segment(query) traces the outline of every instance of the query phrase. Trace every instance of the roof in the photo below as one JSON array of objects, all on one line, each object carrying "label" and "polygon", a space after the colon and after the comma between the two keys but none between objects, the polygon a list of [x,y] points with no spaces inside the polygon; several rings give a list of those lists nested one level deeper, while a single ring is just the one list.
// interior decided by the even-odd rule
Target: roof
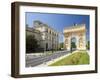
[{"label": "roof", "polygon": [[38,27],[46,27],[52,30],[57,33],[60,33],[58,32],[54,29],[48,25],[44,23],[40,22],[42,21],[36,20],[35,19],[34,23],[38,23],[39,25],[38,26],[34,26],[35,28]]},{"label": "roof", "polygon": [[63,31],[64,33],[73,32],[82,31],[86,31],[86,29],[85,24],[78,24],[73,26],[67,27],[65,27]]},{"label": "roof", "polygon": [[35,32],[36,33],[40,33],[40,31],[30,27],[26,27],[26,31]]}]

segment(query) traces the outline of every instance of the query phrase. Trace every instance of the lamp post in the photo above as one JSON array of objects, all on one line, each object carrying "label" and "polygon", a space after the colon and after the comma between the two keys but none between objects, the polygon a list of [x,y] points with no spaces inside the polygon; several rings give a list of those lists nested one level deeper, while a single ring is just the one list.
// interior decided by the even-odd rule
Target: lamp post
[{"label": "lamp post", "polygon": [[72,54],[72,33],[71,34],[71,49],[70,47],[71,50],[70,50]]},{"label": "lamp post", "polygon": [[45,52],[45,40],[43,41],[44,43],[44,54]]},{"label": "lamp post", "polygon": [[53,52],[53,35],[52,37],[52,54]]}]

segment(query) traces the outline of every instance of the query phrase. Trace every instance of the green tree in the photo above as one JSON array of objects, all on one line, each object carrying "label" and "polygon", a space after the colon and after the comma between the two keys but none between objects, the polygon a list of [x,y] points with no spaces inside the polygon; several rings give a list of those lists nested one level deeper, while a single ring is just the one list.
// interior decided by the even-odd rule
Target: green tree
[{"label": "green tree", "polygon": [[76,45],[75,42],[71,42],[71,52],[76,49]]},{"label": "green tree", "polygon": [[64,42],[60,43],[60,48],[64,48],[64,43],[62,43]]},{"label": "green tree", "polygon": [[60,43],[59,44],[59,50],[65,49],[64,48],[64,43],[62,42]]},{"label": "green tree", "polygon": [[90,47],[90,41],[87,41],[86,47],[89,51]]},{"label": "green tree", "polygon": [[71,46],[72,48],[76,48],[76,46],[75,42],[71,42]]},{"label": "green tree", "polygon": [[29,53],[36,52],[38,48],[39,47],[38,42],[33,35],[26,35],[26,53]]}]

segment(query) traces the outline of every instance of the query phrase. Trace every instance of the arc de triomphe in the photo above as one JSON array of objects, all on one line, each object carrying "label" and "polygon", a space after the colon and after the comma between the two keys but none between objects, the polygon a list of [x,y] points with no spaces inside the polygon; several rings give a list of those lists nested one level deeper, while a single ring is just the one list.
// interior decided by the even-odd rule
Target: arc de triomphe
[{"label": "arc de triomphe", "polygon": [[81,25],[76,24],[76,25],[66,28],[65,27],[63,31],[64,35],[64,48],[68,50],[71,50],[71,42],[72,38],[75,38],[76,40],[75,45],[76,43],[76,49],[79,50],[86,50],[86,29],[85,24],[79,24]]}]

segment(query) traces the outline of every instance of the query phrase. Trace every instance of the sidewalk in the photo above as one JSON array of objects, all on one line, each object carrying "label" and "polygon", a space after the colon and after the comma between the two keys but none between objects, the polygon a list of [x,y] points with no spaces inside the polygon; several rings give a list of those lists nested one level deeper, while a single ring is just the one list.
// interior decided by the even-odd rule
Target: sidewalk
[{"label": "sidewalk", "polygon": [[72,52],[74,53],[70,53],[70,52],[67,54],[58,58],[48,62],[47,65],[53,64],[54,63],[66,57],[75,53],[77,51]]},{"label": "sidewalk", "polygon": [[72,52],[74,53],[70,53],[70,52],[67,54],[58,58],[54,59],[50,60],[52,61],[44,62],[43,64],[37,65],[40,67],[45,66],[43,67],[47,67],[47,66],[52,64],[64,58],[77,52],[77,51]]},{"label": "sidewalk", "polygon": [[45,62],[42,64],[38,65],[38,67],[43,67],[41,66],[46,67],[51,64],[55,63],[55,62],[60,60],[74,53],[69,53],[65,55],[55,59],[50,60],[52,61]]}]

